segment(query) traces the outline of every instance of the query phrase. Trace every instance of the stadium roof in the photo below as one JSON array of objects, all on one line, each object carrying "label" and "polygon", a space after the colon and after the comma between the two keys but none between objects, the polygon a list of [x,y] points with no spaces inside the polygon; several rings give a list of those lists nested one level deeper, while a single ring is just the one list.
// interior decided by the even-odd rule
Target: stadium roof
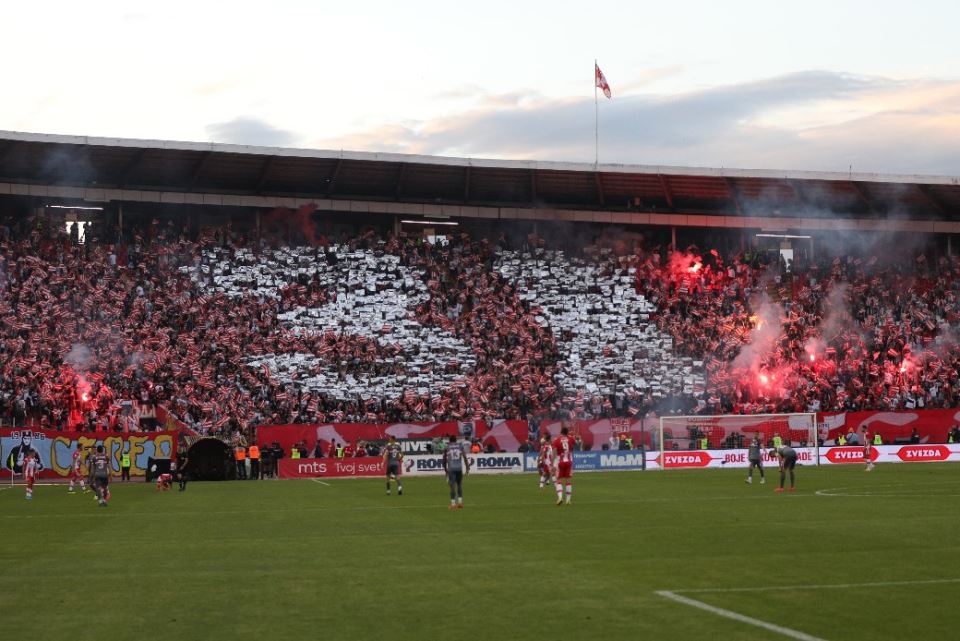
[{"label": "stadium roof", "polygon": [[960,177],[739,169],[500,160],[127,139],[6,132],[0,131],[0,193],[52,199],[216,205],[266,208],[316,202],[321,210],[433,216],[561,220],[730,227],[887,229],[890,223],[918,231],[960,233]]}]

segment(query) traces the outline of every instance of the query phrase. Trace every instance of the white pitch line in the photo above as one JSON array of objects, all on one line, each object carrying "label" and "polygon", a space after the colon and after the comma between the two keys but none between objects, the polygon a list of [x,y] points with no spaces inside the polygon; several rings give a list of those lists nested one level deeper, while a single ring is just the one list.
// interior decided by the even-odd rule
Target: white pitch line
[{"label": "white pitch line", "polygon": [[801,641],[825,641],[824,639],[807,634],[803,632],[771,623],[718,607],[665,590],[655,592],[659,596],[702,610],[715,614],[719,616],[751,625],[761,628]]},{"label": "white pitch line", "polygon": [[330,486],[330,484],[321,480],[317,478],[315,478],[311,480],[313,481],[313,482],[321,484],[325,486]]},{"label": "white pitch line", "polygon": [[853,498],[909,498],[921,496],[938,498],[943,497],[955,497],[960,495],[955,493],[947,494],[898,493],[877,492],[869,491],[872,488],[864,488],[860,491],[841,492],[841,490],[857,490],[853,487],[842,487],[838,488],[821,489],[815,492],[815,496],[826,497]]},{"label": "white pitch line", "polygon": [[960,578],[948,578],[944,579],[916,580],[831,584],[786,585],[782,586],[749,587],[731,588],[708,588],[675,590],[671,593],[721,593],[754,592],[789,590],[820,589],[839,589],[885,587],[927,585],[960,583]]}]

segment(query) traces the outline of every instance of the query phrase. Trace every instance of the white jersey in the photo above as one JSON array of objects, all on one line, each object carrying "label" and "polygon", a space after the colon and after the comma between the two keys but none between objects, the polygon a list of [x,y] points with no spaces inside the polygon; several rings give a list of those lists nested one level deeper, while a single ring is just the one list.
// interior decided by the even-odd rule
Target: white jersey
[{"label": "white jersey", "polygon": [[35,479],[38,469],[38,464],[36,458],[30,457],[25,459],[23,463],[23,468],[24,478],[30,480]]},{"label": "white jersey", "polygon": [[554,466],[556,459],[555,453],[549,442],[545,442],[541,446],[538,457],[538,463],[543,466],[550,467]]}]

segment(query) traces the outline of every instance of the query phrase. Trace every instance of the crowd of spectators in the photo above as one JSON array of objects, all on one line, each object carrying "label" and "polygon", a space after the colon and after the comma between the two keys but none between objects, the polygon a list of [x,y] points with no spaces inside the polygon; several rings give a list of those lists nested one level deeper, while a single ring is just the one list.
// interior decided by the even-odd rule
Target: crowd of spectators
[{"label": "crowd of spectators", "polygon": [[762,254],[638,247],[627,253],[589,246],[564,256],[533,236],[513,245],[456,234],[441,243],[368,233],[303,249],[244,235],[227,226],[195,233],[159,220],[123,236],[75,238],[36,219],[4,230],[0,246],[0,415],[14,421],[38,421],[51,427],[136,429],[122,419],[132,403],[162,405],[175,417],[202,433],[245,431],[258,424],[464,420],[474,418],[593,418],[675,412],[730,413],[943,407],[957,404],[956,375],[960,362],[954,331],[960,318],[960,264],[955,257],[918,258],[911,264],[887,264],[876,256],[842,256],[789,264]]}]

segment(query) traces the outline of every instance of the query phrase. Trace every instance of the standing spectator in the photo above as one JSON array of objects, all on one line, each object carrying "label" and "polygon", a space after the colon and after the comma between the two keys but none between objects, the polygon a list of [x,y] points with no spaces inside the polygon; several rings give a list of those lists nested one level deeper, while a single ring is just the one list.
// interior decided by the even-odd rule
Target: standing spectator
[{"label": "standing spectator", "polygon": [[237,476],[237,480],[247,480],[246,465],[246,460],[247,456],[246,449],[243,445],[237,445],[234,452],[234,456],[236,464]]},{"label": "standing spectator", "polygon": [[261,451],[258,445],[255,442],[250,445],[248,452],[248,456],[250,461],[250,480],[258,480],[260,476]]},{"label": "standing spectator", "polygon": [[278,478],[279,461],[284,458],[284,451],[277,441],[274,441],[271,448],[271,472],[274,479]]},{"label": "standing spectator", "polygon": [[272,449],[269,445],[264,445],[261,451],[260,479],[269,478],[272,474],[273,458],[273,453]]},{"label": "standing spectator", "polygon": [[121,481],[129,482],[130,480],[131,458],[130,454],[129,449],[124,451],[121,455]]}]

